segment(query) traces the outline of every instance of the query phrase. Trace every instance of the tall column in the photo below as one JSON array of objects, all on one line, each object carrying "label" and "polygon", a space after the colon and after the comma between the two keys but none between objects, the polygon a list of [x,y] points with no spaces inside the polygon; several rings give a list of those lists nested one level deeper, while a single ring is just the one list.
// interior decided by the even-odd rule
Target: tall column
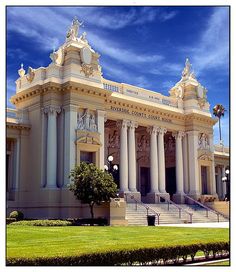
[{"label": "tall column", "polygon": [[166,183],[165,178],[165,159],[164,142],[164,134],[168,131],[164,128],[158,128],[158,153],[159,171],[159,189],[160,193],[166,194],[165,183]]},{"label": "tall column", "polygon": [[135,128],[139,127],[138,126],[138,124],[136,122],[132,121],[131,120],[129,124],[128,135],[128,160],[129,158],[128,167],[128,174],[129,190],[132,192],[137,192],[136,177],[136,157],[135,138]]},{"label": "tall column", "polygon": [[57,113],[60,113],[61,109],[57,106],[48,106],[45,110],[45,111],[48,115],[48,120],[47,141],[47,188],[56,188],[57,186],[56,177],[57,179]]},{"label": "tall column", "polygon": [[183,176],[183,156],[182,143],[182,139],[184,135],[184,132],[180,131],[172,136],[174,136],[175,137],[176,141],[176,193],[178,194],[182,194],[184,193]]},{"label": "tall column", "polygon": [[217,193],[218,193],[219,199],[223,199],[224,197],[223,198],[222,187],[222,177],[221,172],[221,168],[218,164],[217,169],[217,186],[218,190]]},{"label": "tall column", "polygon": [[187,193],[189,192],[189,171],[188,167],[189,163],[188,154],[188,141],[187,136],[189,135],[185,134],[185,136],[183,138],[183,163],[184,179],[184,192]]},{"label": "tall column", "polygon": [[104,142],[104,134],[105,136],[104,128],[105,116],[106,112],[105,111],[97,110],[97,119],[98,131],[100,134],[100,140],[101,144],[100,151],[99,166],[103,171],[105,162],[104,159],[104,147],[105,149]]},{"label": "tall column", "polygon": [[222,170],[221,183],[222,181],[222,197],[224,200],[226,193],[226,182],[224,182],[223,183],[222,178],[226,176],[225,171],[225,167],[226,169],[225,165],[223,165]]},{"label": "tall column", "polygon": [[70,171],[75,167],[76,159],[75,161],[76,151],[75,142],[76,138],[77,118],[77,106],[73,105],[68,105],[64,107],[65,114],[64,121],[64,186],[66,186],[69,182],[69,177]]},{"label": "tall column", "polygon": [[199,175],[198,156],[198,131],[189,131],[188,133],[187,131],[188,137],[188,145],[189,165],[189,194],[191,197],[198,198],[200,195],[200,190]]},{"label": "tall column", "polygon": [[151,127],[148,131],[150,134],[150,173],[151,189],[150,193],[159,193],[158,184],[158,170],[159,168],[158,163],[157,144],[157,129],[159,129],[155,126]]},{"label": "tall column", "polygon": [[213,138],[213,134],[209,134],[209,146],[210,150],[212,153],[212,158],[211,165],[210,169],[211,169],[210,181],[211,187],[210,185],[211,194],[215,196],[217,199],[218,197],[216,191],[216,185],[215,172],[215,168],[214,151]]},{"label": "tall column", "polygon": [[120,128],[120,192],[123,193],[128,191],[128,158],[127,139],[127,127],[128,121],[126,120],[124,120],[117,123]]},{"label": "tall column", "polygon": [[43,109],[42,107],[41,114],[42,119],[41,122],[41,187],[45,187],[46,185],[46,159],[47,149],[46,151],[47,143],[47,130],[46,132],[47,124],[47,120],[44,107]]}]

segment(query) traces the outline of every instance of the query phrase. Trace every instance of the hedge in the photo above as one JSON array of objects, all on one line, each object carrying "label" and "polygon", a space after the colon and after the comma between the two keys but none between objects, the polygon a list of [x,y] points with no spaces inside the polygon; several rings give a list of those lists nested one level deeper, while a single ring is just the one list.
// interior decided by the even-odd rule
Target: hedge
[{"label": "hedge", "polygon": [[21,258],[7,258],[7,265],[10,266],[102,266],[125,265],[141,265],[178,264],[187,262],[187,257],[191,257],[193,262],[195,256],[198,251],[203,251],[205,254],[205,258],[212,256],[212,258],[229,254],[230,247],[229,242],[214,242],[216,243],[198,244],[152,248],[147,248],[131,250],[123,250],[106,252],[86,254],[78,256],[65,257],[61,256],[53,257]]},{"label": "hedge", "polygon": [[73,223],[69,221],[63,220],[51,220],[45,219],[47,220],[24,220],[11,223],[11,225],[18,225],[35,226],[71,226]]}]

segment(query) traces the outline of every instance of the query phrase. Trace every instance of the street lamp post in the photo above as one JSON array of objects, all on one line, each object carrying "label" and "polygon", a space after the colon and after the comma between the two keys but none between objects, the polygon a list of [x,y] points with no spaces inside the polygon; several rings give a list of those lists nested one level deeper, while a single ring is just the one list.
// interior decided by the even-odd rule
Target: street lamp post
[{"label": "street lamp post", "polygon": [[118,170],[118,165],[112,163],[114,158],[112,157],[114,156],[110,155],[107,158],[107,164],[104,165],[104,170],[111,174],[113,177],[116,183],[117,183],[117,182],[114,177],[114,174],[116,174]]},{"label": "street lamp post", "polygon": [[225,182],[226,184],[226,191],[225,200],[228,201],[230,200],[230,177],[229,175],[230,173],[229,169],[226,169],[225,174],[227,174],[223,177],[222,178],[222,182]]}]

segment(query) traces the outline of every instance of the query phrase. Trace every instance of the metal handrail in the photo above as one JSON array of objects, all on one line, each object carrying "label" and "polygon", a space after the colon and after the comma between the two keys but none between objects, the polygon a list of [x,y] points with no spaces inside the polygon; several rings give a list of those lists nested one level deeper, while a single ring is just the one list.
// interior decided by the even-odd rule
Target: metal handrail
[{"label": "metal handrail", "polygon": [[168,204],[168,212],[169,210],[169,205],[171,204],[178,208],[179,212],[179,217],[181,220],[181,211],[183,211],[189,215],[190,223],[192,223],[192,221],[193,213],[188,212],[188,211],[181,207],[177,204],[171,200],[167,198],[164,196],[158,194],[156,195],[160,198],[163,198]]},{"label": "metal handrail", "polygon": [[[146,208],[147,214],[148,217],[148,212],[149,210],[153,212],[153,213],[157,215],[157,222],[159,226],[160,220],[160,215],[162,214],[158,213],[150,207],[142,202],[142,201],[137,200],[134,196],[135,195],[129,195],[131,199],[135,201],[136,207],[136,211],[137,209],[138,204],[140,206],[144,206],[142,207]],[[126,202],[127,200],[127,194],[125,194],[126,198]]]},{"label": "metal handrail", "polygon": [[205,209],[206,209],[206,217],[208,217],[208,212],[211,212],[216,214],[217,216],[217,221],[220,222],[219,218],[220,214],[221,213],[216,212],[218,211],[213,210],[210,208],[206,206],[200,202],[186,195],[184,195],[184,197],[192,201]]}]

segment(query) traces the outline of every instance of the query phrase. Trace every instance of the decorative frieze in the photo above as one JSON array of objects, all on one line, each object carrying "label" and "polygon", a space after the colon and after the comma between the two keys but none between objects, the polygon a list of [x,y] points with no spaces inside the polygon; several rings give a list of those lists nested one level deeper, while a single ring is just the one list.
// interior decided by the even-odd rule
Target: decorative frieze
[{"label": "decorative frieze", "polygon": [[209,138],[208,135],[207,135],[204,133],[200,133],[199,136],[198,141],[198,145],[199,149],[204,149],[209,150],[210,148],[209,142]]},{"label": "decorative frieze", "polygon": [[88,109],[84,109],[86,110],[82,113],[79,112],[78,115],[78,119],[77,126],[78,130],[85,130],[90,131],[97,132],[97,126],[94,114],[90,113]]}]

